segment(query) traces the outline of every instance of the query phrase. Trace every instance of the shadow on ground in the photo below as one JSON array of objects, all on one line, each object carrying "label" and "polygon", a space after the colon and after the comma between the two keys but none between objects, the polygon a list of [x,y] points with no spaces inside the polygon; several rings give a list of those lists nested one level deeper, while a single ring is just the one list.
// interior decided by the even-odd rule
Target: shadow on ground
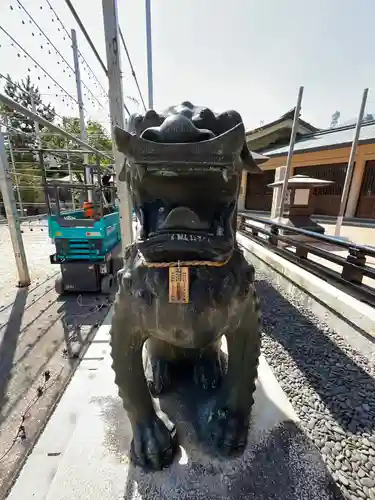
[{"label": "shadow on ground", "polygon": [[30,293],[27,288],[19,289],[12,305],[7,305],[3,312],[7,319],[0,330],[0,424],[3,431],[3,425],[30,389],[39,379],[42,383],[43,372],[48,369],[52,359],[66,360],[73,369],[79,361],[80,355],[91,339],[93,333],[102,322],[110,307],[113,297],[89,294],[84,296],[70,295],[59,297],[54,292],[53,279],[43,283],[45,288],[34,289]]},{"label": "shadow on ground", "polygon": [[15,300],[12,305],[7,324],[6,324],[3,332],[1,332],[0,357],[0,415],[1,415],[3,407],[7,399],[6,395],[7,393],[8,385],[12,375],[13,362],[15,357],[20,331],[28,293],[28,288],[19,288],[17,292]]},{"label": "shadow on ground", "polygon": [[[371,432],[375,426],[375,380],[343,350],[318,326],[305,316],[266,281],[260,280],[256,285],[261,300],[263,316],[263,324],[266,335],[281,345],[290,355],[310,385],[317,393],[337,423],[345,429],[354,433]],[[363,405],[370,408],[364,415]]]},{"label": "shadow on ground", "polygon": [[63,329],[65,346],[63,350],[63,355],[71,362],[78,358],[83,347],[90,339],[90,333],[99,327],[113,302],[114,296],[109,296],[97,294],[86,293],[83,295],[67,294],[58,298],[59,305],[58,312]]},{"label": "shadow on ground", "polygon": [[[132,433],[120,400],[113,397],[94,398],[94,402],[100,406],[100,411],[105,427],[105,446],[124,468],[127,472],[125,479],[124,500],[169,500],[173,499],[186,500],[218,500],[224,498],[228,500],[252,499],[263,500],[341,500],[343,497],[329,474],[317,450],[297,426],[292,421],[283,421],[281,410],[268,397],[262,387],[258,385],[253,420],[250,426],[248,445],[243,456],[233,459],[223,459],[206,452],[197,437],[200,433],[197,428],[200,417],[215,399],[215,395],[203,392],[185,381],[176,392],[159,400],[160,408],[167,413],[176,424],[180,447],[180,451],[171,467],[162,471],[145,473],[140,468],[129,465],[126,459],[129,451]],[[279,424],[265,433],[262,427],[265,415],[257,414],[257,404],[261,413],[267,411],[278,415]]]}]

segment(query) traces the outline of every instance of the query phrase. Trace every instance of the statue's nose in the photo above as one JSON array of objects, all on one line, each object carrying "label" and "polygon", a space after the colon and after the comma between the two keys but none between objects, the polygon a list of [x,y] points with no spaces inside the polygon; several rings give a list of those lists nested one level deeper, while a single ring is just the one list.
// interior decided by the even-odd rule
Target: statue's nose
[{"label": "statue's nose", "polygon": [[206,229],[210,226],[206,223],[208,222],[201,221],[198,215],[188,207],[176,207],[170,212],[161,226],[160,229]]}]

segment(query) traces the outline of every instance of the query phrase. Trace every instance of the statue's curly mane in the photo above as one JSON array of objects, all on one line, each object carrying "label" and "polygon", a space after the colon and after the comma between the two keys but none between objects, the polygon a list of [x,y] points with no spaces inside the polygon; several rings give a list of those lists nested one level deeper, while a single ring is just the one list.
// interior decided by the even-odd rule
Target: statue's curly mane
[{"label": "statue's curly mane", "polygon": [[[127,128],[129,132],[145,139],[157,142],[173,142],[171,143],[198,142],[203,141],[223,134],[237,125],[243,122],[241,115],[237,112],[233,110],[226,111],[221,113],[214,113],[211,109],[201,106],[195,106],[190,101],[185,101],[180,104],[168,107],[164,112],[158,113],[153,110],[148,110],[145,115],[134,114],[129,117]],[[244,168],[256,173],[260,171],[249,150],[245,140],[241,152],[241,158]],[[180,131],[177,134],[176,127],[169,128],[169,133],[165,131],[167,128],[165,122],[172,117],[176,117],[177,114],[180,117],[179,124]]]}]

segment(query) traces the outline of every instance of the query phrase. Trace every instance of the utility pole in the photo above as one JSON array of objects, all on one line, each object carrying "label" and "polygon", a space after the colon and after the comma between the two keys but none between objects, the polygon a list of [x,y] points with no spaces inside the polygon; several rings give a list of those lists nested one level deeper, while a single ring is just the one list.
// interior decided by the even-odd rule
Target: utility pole
[{"label": "utility pole", "polygon": [[124,129],[125,127],[124,112],[124,106],[121,69],[119,37],[119,28],[117,4],[117,0],[102,0],[103,16],[105,35],[108,75],[109,93],[109,103],[112,133],[112,138],[114,147],[117,194],[119,202],[119,211],[121,228],[122,244],[123,249],[133,241],[132,212],[132,205],[126,182],[120,181],[119,176],[123,167],[124,161],[124,155],[115,148],[115,141],[113,130],[116,125]]},{"label": "utility pole", "polygon": [[5,146],[3,133],[0,131],[0,190],[2,194],[10,235],[17,267],[20,287],[25,287],[30,285],[30,278],[25,251],[23,243],[20,225],[20,221],[17,210],[9,167]]},{"label": "utility pole", "polygon": [[297,104],[295,110],[290,141],[289,149],[288,154],[286,165],[286,169],[282,187],[280,203],[279,212],[279,217],[283,218],[286,198],[288,187],[288,183],[290,175],[292,168],[292,164],[293,154],[299,119],[304,88],[305,87],[301,86],[298,93]]},{"label": "utility pole", "polygon": [[[72,185],[74,182],[72,173],[70,157],[68,153],[67,153],[66,157],[67,161],[68,171],[69,179],[69,183]],[[71,196],[72,208],[74,211],[76,210],[74,194],[74,190],[75,189],[71,188]],[[69,149],[68,142],[67,140],[66,142],[66,147],[67,151]]]},{"label": "utility pole", "polygon": [[18,177],[16,168],[16,164],[14,156],[12,143],[11,140],[11,134],[10,130],[8,126],[8,119],[6,115],[4,115],[4,122],[8,137],[9,149],[10,156],[12,165],[12,169],[14,174],[14,183],[16,188],[18,200],[19,209],[23,217],[24,214],[21,193],[19,188]]},{"label": "utility pole", "polygon": [[149,109],[153,109],[153,78],[152,55],[152,47],[151,24],[151,9],[150,0],[145,0],[146,22],[146,31],[147,53],[147,61],[148,83],[148,101]]},{"label": "utility pole", "polygon": [[[37,120],[34,120],[35,132],[36,137],[37,141],[37,149],[40,150],[42,145],[41,144],[41,138],[39,124]],[[33,113],[37,113],[36,107],[33,94],[31,90],[30,95],[30,97],[31,105]]]},{"label": "utility pole", "polygon": [[335,230],[335,236],[339,237],[348,199],[350,187],[354,169],[355,161],[361,127],[362,123],[367,100],[368,92],[369,88],[365,88],[363,92],[361,104],[356,126],[350,154],[344,184]]},{"label": "utility pole", "polygon": [[[37,120],[34,120],[35,133],[36,137],[36,147],[38,151],[35,156],[35,161],[39,161],[40,154],[42,154],[42,144],[39,123]],[[35,103],[34,96],[32,91],[30,91],[30,97],[32,112],[36,114],[37,114],[37,111]]]},{"label": "utility pole", "polygon": [[[88,142],[87,133],[85,122],[81,83],[80,70],[79,64],[78,49],[76,31],[72,28],[71,34],[73,54],[75,74],[76,86],[77,98],[79,110],[80,128],[80,136],[82,140],[87,143]],[[93,182],[91,174],[91,170],[88,166],[88,154],[86,153],[83,155],[85,167],[85,179],[87,184],[92,184]],[[88,201],[92,201],[92,191],[89,189],[87,192],[88,197]]]}]

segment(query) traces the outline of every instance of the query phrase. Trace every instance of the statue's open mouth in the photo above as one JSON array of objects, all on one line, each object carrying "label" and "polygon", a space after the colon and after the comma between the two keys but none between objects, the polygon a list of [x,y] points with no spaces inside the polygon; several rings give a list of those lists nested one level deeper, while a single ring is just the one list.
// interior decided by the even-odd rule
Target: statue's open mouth
[{"label": "statue's open mouth", "polygon": [[201,173],[198,175],[181,175],[177,177],[152,174],[147,174],[139,187],[139,195],[136,211],[142,227],[138,244],[139,249],[147,260],[152,260],[156,262],[163,261],[209,260],[218,262],[227,260],[233,251],[235,227],[233,223],[235,215],[238,180],[238,173],[235,173],[225,181],[220,172]]}]

